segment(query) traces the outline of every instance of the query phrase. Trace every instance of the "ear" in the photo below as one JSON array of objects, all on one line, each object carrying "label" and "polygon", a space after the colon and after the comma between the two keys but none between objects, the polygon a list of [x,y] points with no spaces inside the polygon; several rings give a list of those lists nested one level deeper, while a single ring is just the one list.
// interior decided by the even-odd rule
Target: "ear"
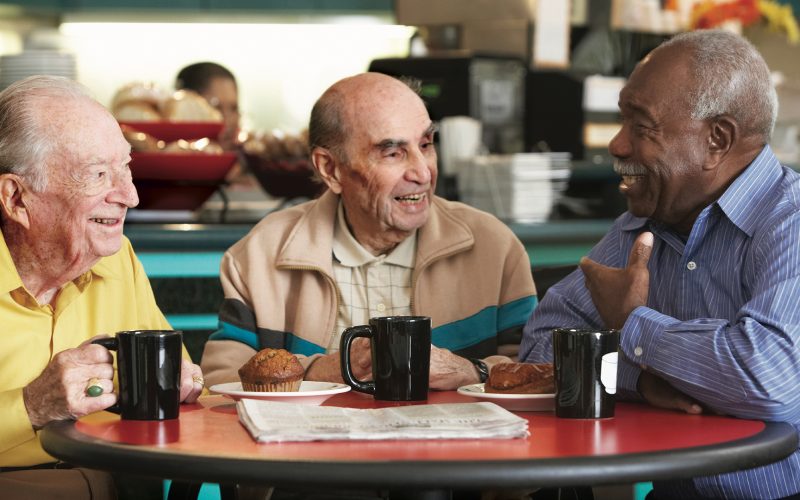
[{"label": "ear", "polygon": [[727,115],[721,115],[711,120],[708,138],[708,145],[709,161],[706,166],[706,169],[711,169],[716,167],[727,155],[733,147],[734,143],[738,138],[738,125],[734,119]]},{"label": "ear", "polygon": [[0,209],[4,220],[16,222],[27,229],[30,227],[30,220],[28,208],[25,200],[27,189],[20,177],[14,174],[4,174],[0,176]]},{"label": "ear", "polygon": [[340,163],[332,152],[325,148],[321,147],[315,147],[311,153],[311,160],[314,167],[319,175],[331,191],[337,194],[341,194],[342,189],[340,181]]}]

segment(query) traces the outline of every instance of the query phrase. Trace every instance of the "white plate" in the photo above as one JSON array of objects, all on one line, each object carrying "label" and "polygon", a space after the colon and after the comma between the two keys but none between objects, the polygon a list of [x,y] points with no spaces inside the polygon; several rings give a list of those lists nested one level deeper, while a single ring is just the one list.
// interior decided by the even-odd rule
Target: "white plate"
[{"label": "white plate", "polygon": [[252,392],[243,390],[241,382],[219,384],[211,386],[209,390],[214,393],[222,394],[235,400],[244,398],[285,402],[300,403],[312,405],[319,405],[333,395],[350,391],[350,386],[343,384],[326,382],[306,381],[302,381],[299,391],[295,392]]},{"label": "white plate", "polygon": [[555,394],[508,394],[488,393],[484,392],[484,383],[463,386],[458,389],[458,393],[467,396],[492,402],[510,411],[554,411],[554,406]]}]

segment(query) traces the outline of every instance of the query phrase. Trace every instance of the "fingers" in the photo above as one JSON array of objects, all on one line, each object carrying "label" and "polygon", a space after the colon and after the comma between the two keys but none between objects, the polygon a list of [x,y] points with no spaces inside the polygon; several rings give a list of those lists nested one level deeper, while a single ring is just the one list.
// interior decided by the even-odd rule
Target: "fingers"
[{"label": "fingers", "polygon": [[104,334],[100,334],[102,335],[96,335],[87,340],[86,340],[79,344],[79,347],[82,346],[91,344],[94,341],[98,339],[105,338],[110,338],[110,335]]},{"label": "fingers", "polygon": [[182,360],[181,371],[180,394],[180,401],[186,403],[194,403],[202,393],[205,384],[200,367],[183,358]]},{"label": "fingers", "polygon": [[694,402],[690,401],[686,401],[678,407],[689,414],[699,414],[703,413],[703,407],[698,404]]},{"label": "fingers", "polygon": [[371,344],[369,339],[365,338],[357,338],[351,345],[351,366],[354,370],[354,374],[361,376],[371,373],[371,364],[372,360],[371,351]]},{"label": "fingers", "polygon": [[629,258],[628,267],[647,267],[648,262],[651,254],[654,241],[653,233],[649,232],[642,232],[636,239],[631,249],[631,252]]}]

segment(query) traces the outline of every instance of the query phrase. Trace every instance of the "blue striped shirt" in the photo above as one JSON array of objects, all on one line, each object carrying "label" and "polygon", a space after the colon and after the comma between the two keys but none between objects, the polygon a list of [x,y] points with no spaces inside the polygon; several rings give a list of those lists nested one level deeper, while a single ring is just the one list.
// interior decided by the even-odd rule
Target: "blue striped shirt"
[{"label": "blue striped shirt", "polygon": [[[656,238],[649,262],[650,286],[647,306],[640,306],[631,313],[622,330],[618,386],[624,393],[635,394],[640,364],[670,382],[675,388],[719,412],[743,418],[790,422],[800,431],[800,237],[800,174],[781,166],[768,145],[715,203],[702,210],[687,239],[654,221],[623,214],[588,256],[607,266],[625,267],[634,240],[642,231],[651,230]],[[748,499],[785,497],[800,492],[800,449],[786,459],[770,465],[722,475],[653,483],[658,498],[688,498],[701,497]],[[579,269],[551,288],[526,324],[519,359],[535,363],[552,359],[551,329],[566,326],[598,328],[603,324],[585,287],[583,273]]]}]

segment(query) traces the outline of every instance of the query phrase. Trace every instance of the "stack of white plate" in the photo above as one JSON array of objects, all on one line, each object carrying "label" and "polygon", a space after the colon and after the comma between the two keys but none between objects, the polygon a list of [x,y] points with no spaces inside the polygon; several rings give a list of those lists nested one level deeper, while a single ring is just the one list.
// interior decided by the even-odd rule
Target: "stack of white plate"
[{"label": "stack of white plate", "polygon": [[17,81],[33,75],[47,75],[62,76],[76,80],[76,63],[74,55],[56,50],[26,50],[18,54],[0,56],[0,90]]},{"label": "stack of white plate", "polygon": [[570,153],[524,153],[526,154],[477,156],[461,164],[458,170],[458,187],[461,200],[470,205],[493,214],[504,220],[523,222],[539,222],[547,220],[555,203],[566,189],[570,173]]}]

